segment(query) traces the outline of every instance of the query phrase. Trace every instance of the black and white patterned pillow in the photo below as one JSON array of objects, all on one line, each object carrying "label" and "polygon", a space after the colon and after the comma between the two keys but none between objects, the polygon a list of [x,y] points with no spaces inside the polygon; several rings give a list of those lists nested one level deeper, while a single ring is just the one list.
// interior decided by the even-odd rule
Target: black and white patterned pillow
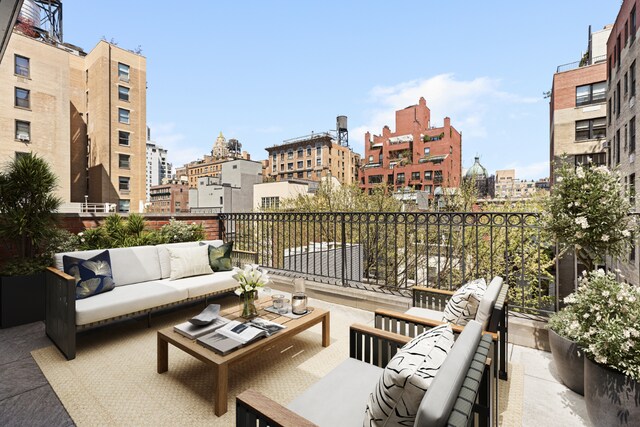
[{"label": "black and white patterned pillow", "polygon": [[486,282],[484,278],[480,278],[467,283],[459,288],[449,300],[444,310],[442,320],[456,325],[463,326],[475,318],[477,310],[487,288]]},{"label": "black and white patterned pillow", "polygon": [[374,391],[370,394],[365,413],[365,417],[363,425],[367,427],[401,425],[413,426],[420,403],[425,393],[454,343],[454,334],[449,324],[445,324],[426,331],[414,338],[401,349],[396,354],[388,363]]}]

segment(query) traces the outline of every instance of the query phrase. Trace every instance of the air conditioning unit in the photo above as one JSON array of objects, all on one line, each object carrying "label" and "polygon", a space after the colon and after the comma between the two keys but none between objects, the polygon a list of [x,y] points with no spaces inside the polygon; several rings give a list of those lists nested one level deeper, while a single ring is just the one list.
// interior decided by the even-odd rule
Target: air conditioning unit
[{"label": "air conditioning unit", "polygon": [[25,134],[18,134],[17,139],[20,141],[25,142],[29,142],[30,140],[29,135]]}]

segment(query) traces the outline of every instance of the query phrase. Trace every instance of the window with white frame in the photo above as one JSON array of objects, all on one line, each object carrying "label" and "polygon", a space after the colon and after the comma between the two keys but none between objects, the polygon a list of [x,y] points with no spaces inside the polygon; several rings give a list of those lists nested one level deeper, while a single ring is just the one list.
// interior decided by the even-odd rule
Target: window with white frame
[{"label": "window with white frame", "polygon": [[20,141],[27,142],[31,140],[30,133],[30,122],[17,120],[15,122],[15,139]]},{"label": "window with white frame", "polygon": [[595,83],[576,87],[576,104],[577,106],[590,104],[595,103],[604,102],[606,93],[606,81],[605,81]]},{"label": "window with white frame", "polygon": [[129,124],[130,122],[130,111],[126,109],[120,108],[118,110],[118,118],[119,122],[125,124]]},{"label": "window with white frame", "polygon": [[118,96],[119,100],[128,102],[129,100],[129,95],[130,89],[127,87],[119,85],[118,88]]},{"label": "window with white frame", "polygon": [[130,78],[130,69],[129,65],[121,63],[118,63],[118,77],[120,81],[129,82]]},{"label": "window with white frame", "polygon": [[576,121],[576,138],[575,136],[576,141],[580,141],[584,140],[604,138],[606,137],[606,117],[601,117],[592,119]]}]

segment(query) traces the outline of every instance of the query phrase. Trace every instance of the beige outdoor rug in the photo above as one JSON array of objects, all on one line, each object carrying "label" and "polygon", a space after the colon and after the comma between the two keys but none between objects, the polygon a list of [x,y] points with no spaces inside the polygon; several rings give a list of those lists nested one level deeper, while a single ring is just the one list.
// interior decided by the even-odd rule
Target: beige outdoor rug
[{"label": "beige outdoor rug", "polygon": [[[331,345],[327,348],[321,347],[321,329],[318,325],[233,368],[229,377],[228,413],[217,418],[213,411],[211,384],[213,380],[211,370],[203,363],[169,344],[169,371],[163,374],[156,374],[156,330],[181,322],[199,312],[200,307],[155,317],[150,329],[142,322],[130,322],[93,331],[79,337],[77,358],[68,362],[54,346],[31,352],[34,358],[75,423],[80,426],[151,426],[200,425],[235,426],[235,396],[250,387],[285,405],[348,357],[348,326],[356,321],[362,323],[370,314],[360,310],[336,306],[331,311]],[[509,400],[509,405],[501,407],[501,417],[511,425],[520,425],[522,403],[517,404]],[[510,391],[522,387],[522,371],[512,365],[510,373]],[[516,397],[522,398],[521,389]]]}]

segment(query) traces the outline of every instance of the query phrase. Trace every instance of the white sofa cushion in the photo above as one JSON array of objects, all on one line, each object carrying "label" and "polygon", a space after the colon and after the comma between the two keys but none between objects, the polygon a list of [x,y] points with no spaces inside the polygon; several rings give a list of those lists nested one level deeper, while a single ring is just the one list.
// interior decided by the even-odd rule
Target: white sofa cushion
[{"label": "white sofa cushion", "polygon": [[161,273],[157,249],[153,246],[137,246],[139,247],[119,248],[109,249],[114,282],[117,286],[121,286],[153,280],[157,280],[161,278]]},{"label": "white sofa cushion", "polygon": [[320,426],[357,426],[362,425],[362,418],[369,393],[375,386],[384,370],[380,367],[354,359],[348,358],[325,376],[315,383],[289,404],[287,408]]},{"label": "white sofa cushion", "polygon": [[54,254],[54,267],[61,271],[65,271],[64,270],[63,256],[69,256],[80,259],[87,260],[105,251],[105,249],[95,249],[97,250],[74,251],[70,252],[58,253]]},{"label": "white sofa cushion", "polygon": [[[161,278],[164,279],[169,278],[171,273],[171,261],[169,253],[167,249],[170,248],[180,248],[198,246],[200,245],[200,242],[182,242],[178,243],[174,243],[158,245],[156,246],[158,253],[161,271]],[[220,246],[223,242],[222,240],[206,240],[202,243],[210,244],[216,246]]]},{"label": "white sofa cushion", "polygon": [[419,407],[423,397],[444,361],[454,342],[454,336],[451,326],[447,323],[424,332],[413,339],[400,349],[388,363],[368,399],[363,424],[367,426],[382,426],[413,425]]},{"label": "white sofa cushion", "polygon": [[233,290],[238,286],[238,282],[232,276],[236,273],[232,271],[224,271],[211,274],[183,278],[175,280],[167,279],[163,279],[157,282],[180,290],[187,290],[189,298],[199,297],[208,294],[228,290]]},{"label": "white sofa cushion", "polygon": [[479,304],[486,290],[486,282],[484,278],[480,278],[469,282],[458,288],[448,301],[443,312],[442,321],[448,322],[455,325],[464,326],[471,320],[475,319]]},{"label": "white sofa cushion", "polygon": [[170,280],[174,280],[187,277],[213,273],[209,264],[208,253],[208,246],[199,246],[179,248],[167,248],[171,259],[171,267]]},{"label": "white sofa cushion", "polygon": [[503,278],[497,276],[492,279],[480,303],[476,315],[475,320],[483,325],[483,330],[486,330],[488,325],[488,321],[492,313],[495,303],[502,288]]},{"label": "white sofa cushion", "polygon": [[152,308],[186,299],[188,294],[186,290],[181,290],[155,282],[146,282],[123,286],[117,286],[114,290],[76,301],[76,325],[83,325]]}]

